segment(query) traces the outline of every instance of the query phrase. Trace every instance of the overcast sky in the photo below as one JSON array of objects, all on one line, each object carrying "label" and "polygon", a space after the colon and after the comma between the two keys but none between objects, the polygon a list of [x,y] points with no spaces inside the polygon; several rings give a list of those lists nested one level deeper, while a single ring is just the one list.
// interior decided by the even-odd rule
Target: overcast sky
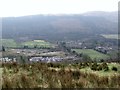
[{"label": "overcast sky", "polygon": [[120,0],[0,0],[0,17],[18,16],[30,15],[41,14],[77,14],[86,12],[91,11],[117,11],[118,9],[118,1],[120,1]]}]

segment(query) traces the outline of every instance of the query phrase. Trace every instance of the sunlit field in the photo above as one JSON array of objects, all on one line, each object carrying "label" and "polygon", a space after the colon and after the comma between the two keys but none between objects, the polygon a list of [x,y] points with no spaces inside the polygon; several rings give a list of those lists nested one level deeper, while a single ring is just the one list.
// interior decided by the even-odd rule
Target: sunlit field
[{"label": "sunlit field", "polygon": [[92,49],[72,49],[72,50],[77,52],[78,54],[82,53],[88,55],[91,59],[95,60],[93,59],[105,59],[109,58],[109,56],[105,54],[98,52]]}]

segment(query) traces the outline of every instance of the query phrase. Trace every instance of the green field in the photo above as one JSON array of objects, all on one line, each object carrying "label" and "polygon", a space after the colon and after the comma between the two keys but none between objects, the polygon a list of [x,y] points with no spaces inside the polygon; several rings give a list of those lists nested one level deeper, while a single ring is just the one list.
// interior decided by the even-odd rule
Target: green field
[{"label": "green field", "polygon": [[0,43],[2,45],[5,47],[9,47],[13,48],[17,47],[17,46],[16,42],[12,39],[2,39]]},{"label": "green field", "polygon": [[103,34],[101,35],[105,38],[112,39],[120,39],[119,35],[117,34]]},{"label": "green field", "polygon": [[76,51],[78,53],[82,53],[88,55],[91,59],[95,60],[93,59],[105,59],[109,58],[109,56],[96,51],[91,49],[72,49],[72,51]]},{"label": "green field", "polygon": [[36,40],[30,41],[19,43],[16,42],[12,39],[2,39],[2,43],[1,41],[0,44],[4,46],[4,47],[13,48],[21,47],[28,46],[30,48],[34,48],[35,45],[37,48],[42,47],[46,47],[44,48],[48,47],[46,48],[54,47],[54,45],[50,43],[43,40]]},{"label": "green field", "polygon": [[46,48],[55,47],[53,45],[48,42],[47,42],[43,40],[32,40],[34,41],[30,41],[22,43],[22,46],[29,46],[27,47],[33,48],[35,45],[37,48],[42,47],[48,47]]}]

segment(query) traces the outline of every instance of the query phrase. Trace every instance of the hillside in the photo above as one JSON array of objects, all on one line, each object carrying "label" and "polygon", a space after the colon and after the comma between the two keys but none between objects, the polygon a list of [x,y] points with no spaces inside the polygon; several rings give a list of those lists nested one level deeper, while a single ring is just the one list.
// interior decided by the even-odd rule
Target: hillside
[{"label": "hillside", "polygon": [[[112,34],[117,33],[117,29],[118,29],[117,25],[116,16],[115,18],[116,12],[110,13],[108,12],[102,12],[102,14],[99,14],[100,13],[98,12],[94,13],[89,14],[87,13],[79,15],[78,14],[76,15],[35,15],[31,16],[15,17],[10,17],[4,18],[2,19],[3,31],[3,38],[12,38],[19,39],[23,38],[36,39],[40,39],[38,38],[44,39],[55,40],[72,39],[79,39],[83,38],[87,36],[87,37],[92,36],[98,34]],[[108,18],[109,14],[112,18]],[[110,20],[114,18],[114,22],[113,20]],[[95,13],[99,13],[97,14]],[[107,16],[106,14],[107,13]]]},{"label": "hillside", "polygon": [[[115,88],[118,90],[119,90],[120,86],[120,71],[119,73],[120,67],[119,69],[120,65],[119,63],[115,64],[117,63],[87,63],[69,64],[50,63],[40,63],[24,64],[10,63],[2,64],[3,68],[0,68],[3,70],[3,74],[2,78],[3,82],[2,85],[3,89],[10,88],[60,88],[58,89],[65,88],[77,88],[75,89],[84,88]],[[97,65],[99,66],[96,66]]]}]

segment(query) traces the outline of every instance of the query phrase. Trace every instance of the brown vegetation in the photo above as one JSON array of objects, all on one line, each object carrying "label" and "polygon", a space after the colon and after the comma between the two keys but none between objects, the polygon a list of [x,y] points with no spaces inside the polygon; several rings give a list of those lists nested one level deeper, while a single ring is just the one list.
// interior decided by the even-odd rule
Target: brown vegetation
[{"label": "brown vegetation", "polygon": [[[20,65],[22,64],[12,63],[14,64],[7,63],[2,65],[3,67],[3,84],[3,88],[35,88],[33,87],[40,88],[94,88],[103,87],[107,88],[112,87],[116,87],[120,88],[120,75],[114,75],[107,77],[109,76],[101,76],[97,75],[94,73],[88,73],[80,71],[79,67],[81,66],[79,65],[83,65],[83,67],[87,67],[92,64],[80,64],[74,65],[72,65],[76,67],[74,68],[77,68],[77,65],[78,65],[78,69],[72,69],[66,65],[66,66],[61,64],[45,63],[38,63],[26,64]],[[102,65],[102,69],[107,67],[105,63],[98,65],[97,63],[93,63],[92,66],[94,67]]]}]

